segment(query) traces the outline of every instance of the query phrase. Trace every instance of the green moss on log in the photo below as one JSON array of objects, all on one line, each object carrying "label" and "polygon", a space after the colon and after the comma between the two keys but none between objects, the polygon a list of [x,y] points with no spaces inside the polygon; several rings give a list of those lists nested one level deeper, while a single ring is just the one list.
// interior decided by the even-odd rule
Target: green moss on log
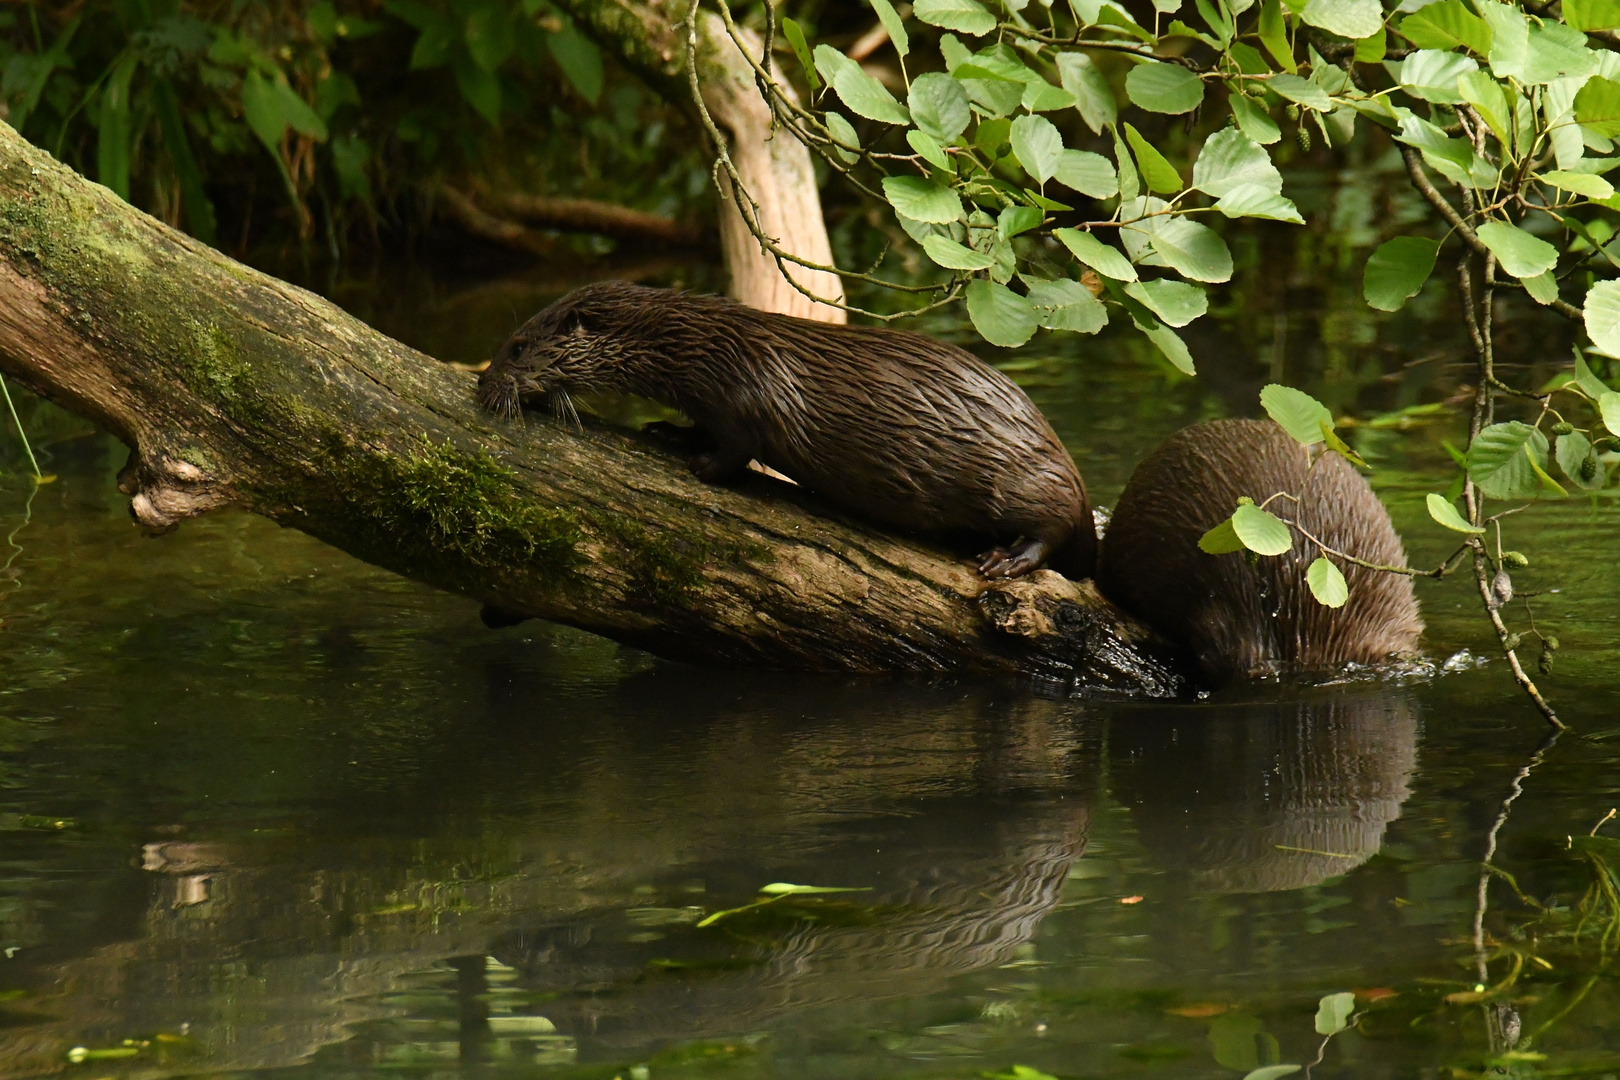
[{"label": "green moss on log", "polygon": [[438,445],[425,438],[407,454],[359,451],[336,467],[345,487],[344,498],[386,542],[420,537],[436,555],[484,568],[523,567],[550,584],[559,584],[583,561],[576,549],[583,535],[573,512],[536,506],[511,483],[512,474],[482,450],[468,454],[447,441]]}]

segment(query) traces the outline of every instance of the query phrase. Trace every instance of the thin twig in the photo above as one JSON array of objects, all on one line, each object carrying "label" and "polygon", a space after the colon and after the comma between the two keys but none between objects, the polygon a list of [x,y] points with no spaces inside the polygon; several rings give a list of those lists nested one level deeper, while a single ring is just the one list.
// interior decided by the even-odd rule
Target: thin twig
[{"label": "thin twig", "polygon": [[40,479],[42,475],[25,431],[10,394],[3,375],[0,373],[0,392],[3,396],[11,417],[28,458],[36,481]]}]

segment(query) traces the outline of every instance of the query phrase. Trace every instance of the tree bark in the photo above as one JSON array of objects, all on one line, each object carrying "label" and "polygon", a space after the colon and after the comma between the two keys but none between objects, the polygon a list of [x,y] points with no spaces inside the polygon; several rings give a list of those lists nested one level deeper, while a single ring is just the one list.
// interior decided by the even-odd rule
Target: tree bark
[{"label": "tree bark", "polygon": [[[698,12],[698,74],[705,105],[718,126],[729,135],[729,151],[748,194],[759,206],[760,228],[784,250],[822,266],[834,263],[809,150],[791,135],[775,130],[770,108],[758,91],[752,69],[716,14]],[[673,104],[690,104],[684,29],[688,5],[680,0],[562,0],[561,6],[626,67]],[[804,291],[787,281],[775,258],[765,251],[744,222],[730,192],[729,181],[723,175],[719,213],[722,252],[733,298],[755,308],[836,323],[846,322],[844,309],[813,301],[806,293],[841,304],[845,298],[840,279],[834,274],[793,265],[787,271]],[[756,57],[763,51],[763,43],[745,27],[740,32]]]},{"label": "tree bark", "polygon": [[216,507],[238,506],[295,527],[379,566],[526,615],[562,622],[678,659],[807,670],[1017,672],[1150,693],[1171,693],[1182,684],[1149,635],[1101,600],[1092,588],[1044,571],[1015,582],[987,586],[967,560],[878,532],[824,508],[795,487],[756,476],[735,488],[706,487],[670,456],[628,435],[594,428],[579,432],[544,420],[497,422],[476,407],[472,378],[387,338],[313,294],[253,271],[142,214],[33,147],[0,122],[0,370],[118,435],[133,451],[122,481],[137,521],[155,533]]}]

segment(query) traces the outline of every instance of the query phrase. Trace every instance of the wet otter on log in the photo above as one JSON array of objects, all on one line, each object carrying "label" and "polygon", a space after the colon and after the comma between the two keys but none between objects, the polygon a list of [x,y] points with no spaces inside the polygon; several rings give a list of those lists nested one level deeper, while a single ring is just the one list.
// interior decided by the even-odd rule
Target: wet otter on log
[{"label": "wet otter on log", "polygon": [[757,460],[869,520],[907,531],[939,535],[972,534],[1008,544],[980,556],[980,571],[991,578],[1023,575],[1046,563],[1074,580],[1092,575],[1097,541],[1084,485],[1072,459],[1034,404],[1009,378],[960,348],[914,333],[817,322],[750,309],[731,300],[609,281],[584,286],[535,315],[507,341],[480,380],[480,400],[497,415],[516,416],[524,395],[581,393],[605,391],[636,394],[679,409],[714,441],[716,449],[692,459],[693,472],[707,483],[723,482]]},{"label": "wet otter on log", "polygon": [[1239,495],[1260,501],[1280,491],[1300,497],[1279,511],[1331,547],[1376,564],[1406,566],[1404,550],[1384,507],[1364,479],[1338,454],[1326,453],[1312,466],[1307,451],[1272,421],[1226,420],[1196,425],[1176,433],[1135,469],[1107,527],[1099,558],[1097,584],[1104,595],[1194,653],[1204,678],[1216,685],[1240,678],[1354,662],[1370,663],[1415,653],[1422,627],[1410,577],[1337,563],[1349,586],[1349,601],[1338,610],[1322,606],[1310,593],[1305,572],[1319,552],[1295,531],[1291,551],[1250,563],[1243,553],[1210,555],[1197,548],[1199,537],[1233,513]]}]

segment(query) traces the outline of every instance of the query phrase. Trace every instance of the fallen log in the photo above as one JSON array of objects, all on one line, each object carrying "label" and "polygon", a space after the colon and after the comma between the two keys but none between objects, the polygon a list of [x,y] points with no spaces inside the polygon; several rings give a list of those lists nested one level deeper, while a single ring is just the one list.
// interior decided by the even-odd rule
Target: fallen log
[{"label": "fallen log", "polygon": [[672,457],[632,435],[601,428],[578,430],[548,421],[498,422],[476,407],[472,377],[385,337],[320,297],[247,268],[132,208],[0,125],[0,371],[114,433],[133,450],[121,480],[137,522],[155,534],[217,507],[240,507],[310,534],[376,565],[517,613],[564,623],[678,659],[799,670],[1020,673],[1089,686],[1163,695],[1182,685],[1154,638],[1081,585],[1045,571],[1017,581],[987,586],[966,559],[880,532],[818,505],[807,492],[760,476],[731,489],[704,486]]}]

